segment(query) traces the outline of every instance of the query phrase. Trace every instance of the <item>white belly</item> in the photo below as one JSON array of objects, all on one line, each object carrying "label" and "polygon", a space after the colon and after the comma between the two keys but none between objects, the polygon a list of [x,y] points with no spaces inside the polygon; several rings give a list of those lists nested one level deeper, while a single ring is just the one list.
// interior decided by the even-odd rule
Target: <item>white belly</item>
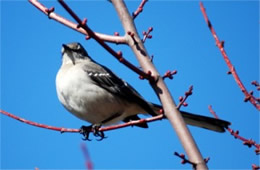
[{"label": "white belly", "polygon": [[114,123],[121,120],[128,115],[123,115],[125,111],[124,108],[126,108],[127,103],[120,101],[114,97],[104,89],[99,87],[91,82],[90,78],[87,75],[87,73],[80,69],[75,69],[80,65],[75,65],[67,69],[62,69],[66,71],[59,71],[56,78],[56,84],[57,94],[60,101],[67,110],[72,113],[79,118],[87,121],[93,124],[101,123],[110,117],[115,114],[122,115],[108,124]]}]

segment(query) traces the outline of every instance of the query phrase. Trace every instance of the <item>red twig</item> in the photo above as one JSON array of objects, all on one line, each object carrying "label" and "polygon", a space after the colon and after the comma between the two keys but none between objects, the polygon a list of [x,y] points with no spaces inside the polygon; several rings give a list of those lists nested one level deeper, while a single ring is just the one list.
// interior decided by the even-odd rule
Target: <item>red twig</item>
[{"label": "red twig", "polygon": [[[196,169],[197,164],[192,162],[186,158],[187,157],[183,154],[179,154],[178,152],[174,152],[174,155],[182,159],[181,162],[181,164],[186,164],[187,163],[192,165],[194,170],[195,169]],[[207,164],[210,159],[209,157],[208,157],[204,159],[204,162]]]},{"label": "red twig", "polygon": [[252,165],[252,170],[259,170],[260,168],[260,166],[253,164]]},{"label": "red twig", "polygon": [[[260,91],[260,84],[255,80],[250,83],[255,86],[257,91]],[[260,101],[260,98],[258,97],[257,96],[256,100],[258,103],[259,105]],[[253,94],[253,92],[250,93]]]},{"label": "red twig", "polygon": [[[54,7],[48,8],[46,7],[42,4],[36,0],[29,0],[29,2],[46,15],[51,19],[53,19],[58,22],[66,26],[83,34],[87,36],[89,34],[82,28],[78,28],[77,25],[79,24],[73,23],[73,22],[66,19],[55,13],[54,12]],[[109,35],[95,32],[94,34],[98,37],[104,41],[105,41],[118,44],[126,44],[126,40],[125,37],[119,36]]]},{"label": "red twig", "polygon": [[81,146],[82,151],[85,158],[86,169],[87,168],[89,170],[93,170],[93,162],[91,161],[91,157],[90,156],[87,148],[86,143],[82,143]]},{"label": "red twig", "polygon": [[208,163],[210,159],[210,157],[206,157],[208,158],[204,158],[205,163]]},{"label": "red twig", "polygon": [[87,33],[88,31],[88,36],[94,39],[105,49],[117,59],[122,63],[135,72],[139,75],[151,81],[153,80],[153,77],[151,75],[147,74],[141,70],[139,69],[131,63],[124,58],[123,57],[122,52],[117,52],[115,51],[109,46],[101,39],[88,27],[86,23],[88,21],[85,19],[81,20],[73,10],[62,0],[58,0],[58,1],[69,14],[75,19],[78,24],[77,28],[78,27],[79,27],[83,28]]},{"label": "red twig", "polygon": [[208,108],[211,114],[217,119],[219,119],[219,118],[214,110],[213,110],[211,105],[209,105]]},{"label": "red twig", "polygon": [[178,111],[182,105],[183,106],[185,107],[189,105],[185,102],[190,95],[192,95],[193,86],[190,86],[188,91],[185,92],[185,96],[184,97],[180,96],[179,99],[179,104],[177,106]]},{"label": "red twig", "polygon": [[[174,155],[182,159],[181,162],[181,164],[185,164],[188,163],[192,165],[194,170],[195,168],[196,170],[196,165],[198,165],[194,163],[187,159],[184,154],[179,154],[178,152],[174,152]],[[204,159],[204,162],[207,164],[210,159],[209,157],[208,157]]]},{"label": "red twig", "polygon": [[164,74],[162,78],[165,79],[166,78],[173,79],[173,75],[177,74],[177,70],[172,70],[174,71],[168,71]]},{"label": "red twig", "polygon": [[255,80],[250,83],[256,87],[259,92],[260,88],[260,84]]},{"label": "red twig", "polygon": [[[0,114],[1,113],[12,118],[20,121],[27,124],[38,127],[53,130],[63,132],[71,132],[75,133],[75,132],[79,133],[80,131],[80,129],[63,128],[59,127],[50,126],[48,125],[42,124],[28,120],[25,119],[12,114],[3,110],[0,110]],[[108,131],[122,128],[130,126],[134,126],[134,125],[146,122],[151,122],[163,119],[164,115],[162,114],[160,115],[144,119],[136,120],[137,121],[132,121],[125,123],[104,127],[99,128],[99,131]]]},{"label": "red twig", "polygon": [[204,7],[202,2],[200,2],[200,8],[204,17],[205,20],[216,42],[216,44],[220,51],[229,69],[229,72],[227,73],[231,73],[233,76],[236,82],[241,90],[244,94],[245,96],[245,100],[243,101],[250,101],[259,111],[260,109],[260,104],[258,104],[256,98],[248,92],[243,84],[240,79],[236,71],[235,72],[235,67],[233,66],[224,49],[224,41],[220,41],[209,19],[206,13],[206,11]]},{"label": "red twig", "polygon": [[187,163],[192,165],[194,170],[195,168],[196,170],[196,164],[187,159],[184,154],[179,154],[178,152],[174,152],[174,155],[180,158],[181,158],[181,164],[186,164]]},{"label": "red twig", "polygon": [[28,120],[25,119],[12,114],[3,110],[0,110],[0,114],[1,113],[12,118],[20,121],[27,124],[38,127],[52,130],[63,132],[79,132],[79,129],[73,129],[60,127],[56,127],[43,124],[42,124]]},{"label": "red twig", "polygon": [[148,0],[142,0],[141,4],[139,5],[135,12],[132,13],[132,18],[135,19],[143,10],[143,8],[145,4]]},{"label": "red twig", "polygon": [[107,131],[117,129],[126,127],[130,126],[134,126],[134,125],[146,122],[151,122],[163,119],[164,115],[162,114],[160,115],[144,119],[137,120],[135,121],[131,121],[126,123],[115,125],[109,126],[107,127],[103,127],[98,130],[102,131]]},{"label": "red twig", "polygon": [[[255,146],[254,147],[256,148],[255,151],[256,154],[260,154],[260,144],[257,144],[254,140],[250,139],[247,139],[239,135],[239,131],[237,129],[236,131],[228,127],[227,129],[230,133],[231,135],[235,137],[235,139],[239,139],[239,140],[243,141],[243,144],[249,147]],[[218,118],[218,117],[215,111],[213,110],[211,105],[210,104],[208,108],[210,112],[217,120]]]},{"label": "red twig", "polygon": [[143,36],[144,36],[142,40],[143,43],[145,43],[146,39],[151,39],[152,37],[153,36],[149,34],[153,31],[153,27],[149,27],[147,32],[145,31],[143,31]]}]

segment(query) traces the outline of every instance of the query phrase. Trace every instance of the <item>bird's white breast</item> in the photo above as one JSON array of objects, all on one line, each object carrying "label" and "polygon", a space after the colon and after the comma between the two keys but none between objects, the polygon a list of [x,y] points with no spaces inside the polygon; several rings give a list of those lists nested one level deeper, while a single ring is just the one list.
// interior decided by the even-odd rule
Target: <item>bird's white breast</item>
[{"label": "bird's white breast", "polygon": [[[123,109],[127,108],[127,103],[124,102],[115,97],[104,89],[100,87],[93,83],[91,79],[83,69],[81,69],[82,65],[80,64],[73,65],[71,64],[65,64],[59,71],[56,78],[56,86],[58,98],[65,108],[79,118],[87,121],[93,124],[100,123],[104,120],[109,118],[114,114],[122,114],[126,111]],[[126,115],[122,115],[123,117],[118,118],[113,121],[118,121],[123,119]],[[116,122],[111,122],[108,124],[115,123]]]}]

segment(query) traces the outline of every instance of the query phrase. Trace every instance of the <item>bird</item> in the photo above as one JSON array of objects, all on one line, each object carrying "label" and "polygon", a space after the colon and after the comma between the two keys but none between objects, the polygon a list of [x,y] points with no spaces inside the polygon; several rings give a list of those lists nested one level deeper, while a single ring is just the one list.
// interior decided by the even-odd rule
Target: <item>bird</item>
[{"label": "bird", "polygon": [[[127,122],[140,119],[138,115],[141,114],[147,114],[153,116],[157,116],[162,108],[162,106],[147,101],[128,83],[119,77],[107,67],[98,63],[92,59],[82,45],[76,42],[66,44],[62,44],[61,54],[62,52],[62,64],[56,76],[56,89],[58,98],[62,105],[71,113],[80,119],[89,122],[92,126],[82,126],[80,131],[84,136],[87,141],[89,138],[89,128],[91,128],[95,136],[100,136],[103,140],[104,136],[103,132],[98,132],[99,127],[111,125],[121,122]],[[225,130],[230,124],[230,122],[205,116],[195,114],[184,111],[180,111],[184,119],[187,124],[207,129],[218,132],[225,132]],[[147,123],[144,122],[134,125],[139,127],[146,128],[148,127]]]}]

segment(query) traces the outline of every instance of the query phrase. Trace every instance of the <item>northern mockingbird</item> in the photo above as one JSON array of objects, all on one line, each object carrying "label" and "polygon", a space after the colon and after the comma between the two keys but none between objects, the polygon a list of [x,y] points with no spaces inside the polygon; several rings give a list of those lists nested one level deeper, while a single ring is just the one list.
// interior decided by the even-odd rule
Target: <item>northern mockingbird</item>
[{"label": "northern mockingbird", "polygon": [[[153,116],[158,115],[161,106],[148,102],[128,83],[121,79],[106,67],[94,61],[88,54],[80,43],[62,44],[62,64],[57,74],[56,81],[56,86],[58,98],[59,100],[66,109],[77,117],[99,127],[102,125],[109,125],[117,123],[121,121],[126,122],[139,119],[138,114],[149,114]],[[224,132],[227,127],[230,123],[226,121],[193,114],[187,112],[181,111],[183,118],[187,124],[200,127],[219,132]],[[84,136],[88,139],[88,132],[86,132],[86,125],[81,128]],[[141,127],[146,128],[149,126],[145,123],[135,125]],[[96,136],[104,137],[102,133],[96,133]]]}]

